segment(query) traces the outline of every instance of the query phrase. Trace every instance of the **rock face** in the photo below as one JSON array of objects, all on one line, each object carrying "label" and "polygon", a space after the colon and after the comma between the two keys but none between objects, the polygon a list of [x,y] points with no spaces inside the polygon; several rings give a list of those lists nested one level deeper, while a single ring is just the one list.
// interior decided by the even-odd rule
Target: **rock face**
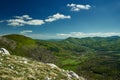
[{"label": "rock face", "polygon": [[71,71],[67,71],[67,73],[70,78],[73,77],[74,77],[78,79],[80,78],[75,72]]},{"label": "rock face", "polygon": [[0,53],[3,54],[10,55],[9,51],[4,48],[0,48]]},{"label": "rock face", "polygon": [[80,77],[75,73],[72,71],[67,71],[58,67],[54,64],[48,63],[44,63],[31,60],[26,58],[10,55],[4,55],[0,54],[0,79],[3,80],[85,80],[84,78]]},{"label": "rock face", "polygon": [[[82,77],[79,77],[76,73],[72,71],[67,71],[69,70],[65,71],[64,69],[61,69],[54,64],[48,63],[46,64],[48,65],[53,69],[57,69],[61,72],[65,73],[66,76],[67,74],[67,80],[74,80],[72,79],[79,80],[86,80]],[[45,80],[52,80],[48,78],[48,79]]]}]

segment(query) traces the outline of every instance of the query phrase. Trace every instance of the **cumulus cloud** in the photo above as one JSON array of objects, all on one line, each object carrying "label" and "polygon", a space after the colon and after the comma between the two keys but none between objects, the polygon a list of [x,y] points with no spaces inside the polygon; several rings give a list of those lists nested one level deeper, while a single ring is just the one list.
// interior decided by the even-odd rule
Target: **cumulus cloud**
[{"label": "cumulus cloud", "polygon": [[45,23],[44,20],[34,19],[33,20],[30,16],[29,18],[29,15],[25,15],[21,16],[14,16],[14,19],[5,20],[8,22],[8,25],[13,26],[18,26],[31,25],[41,25]]},{"label": "cumulus cloud", "polygon": [[88,10],[92,7],[91,6],[87,4],[85,5],[80,4],[76,4],[72,3],[73,4],[66,4],[68,5],[66,6],[71,8],[71,11],[77,11],[84,10]]},{"label": "cumulus cloud", "polygon": [[45,19],[45,22],[51,22],[62,19],[70,19],[72,17],[68,15],[68,16],[58,13],[57,13],[53,15],[48,17],[48,19]]},{"label": "cumulus cloud", "polygon": [[48,18],[44,20],[38,19],[34,19],[28,15],[16,16],[15,16],[11,19],[6,20],[2,21],[4,20],[0,20],[0,23],[4,22],[8,22],[6,23],[10,26],[20,26],[31,25],[36,26],[45,24],[47,22],[51,22],[62,19],[69,19],[72,17],[68,15],[69,16],[64,15],[64,14],[57,13],[53,15],[48,17]]},{"label": "cumulus cloud", "polygon": [[24,30],[20,32],[21,34],[32,33],[34,31],[30,30]]},{"label": "cumulus cloud", "polygon": [[26,20],[33,19],[28,15],[25,15],[21,16],[14,16],[15,18],[20,19],[28,19]]},{"label": "cumulus cloud", "polygon": [[35,19],[37,20],[31,20],[26,22],[27,25],[41,25],[45,23],[43,20],[39,20]]},{"label": "cumulus cloud", "polygon": [[13,26],[24,26],[25,21],[21,19],[9,19],[8,21],[7,19],[8,25]]},{"label": "cumulus cloud", "polygon": [[116,36],[120,36],[120,33],[111,32],[105,33],[100,32],[96,33],[90,33],[76,32],[70,32],[72,33],[62,34],[64,33],[58,34],[56,35],[62,38],[73,37],[81,38],[88,37],[103,37]]}]

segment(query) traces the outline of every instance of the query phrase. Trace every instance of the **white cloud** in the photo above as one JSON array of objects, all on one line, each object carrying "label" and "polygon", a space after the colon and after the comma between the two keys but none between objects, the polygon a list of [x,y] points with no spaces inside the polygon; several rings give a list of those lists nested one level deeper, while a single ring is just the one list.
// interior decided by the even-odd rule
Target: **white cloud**
[{"label": "white cloud", "polygon": [[71,11],[77,11],[84,10],[88,10],[92,7],[91,6],[87,4],[88,5],[77,4],[71,3],[73,4],[66,4],[68,5],[66,6],[71,8]]},{"label": "white cloud", "polygon": [[41,25],[45,23],[43,20],[39,20],[35,19],[37,20],[31,20],[26,22],[26,24],[31,25]]},{"label": "white cloud", "polygon": [[33,19],[30,17],[28,16],[30,15],[25,15],[21,16],[15,16],[14,19],[5,20],[8,22],[8,25],[13,26],[18,26],[31,25],[41,25],[45,23],[43,20],[37,19]]},{"label": "white cloud", "polygon": [[48,19],[45,19],[45,22],[51,22],[62,19],[70,19],[72,17],[68,15],[68,16],[58,13],[57,13],[53,15],[48,17]]},{"label": "white cloud", "polygon": [[111,32],[105,33],[100,32],[96,33],[90,33],[76,32],[70,32],[72,33],[62,34],[64,33],[60,34],[58,34],[56,35],[62,38],[73,37],[81,38],[88,37],[103,37],[116,36],[120,36],[120,33]]},{"label": "white cloud", "polygon": [[34,31],[30,30],[24,30],[19,33],[21,34],[32,33]]},{"label": "white cloud", "polygon": [[11,22],[7,24],[10,26],[24,26],[24,24],[16,22]]},{"label": "white cloud", "polygon": [[62,14],[58,13],[57,13],[53,15],[48,17],[48,18],[44,20],[38,19],[34,19],[28,15],[18,16],[14,16],[13,19],[4,20],[3,22],[1,19],[0,23],[5,22],[7,22],[8,25],[13,26],[19,26],[32,25],[34,26],[41,25],[45,24],[47,22],[51,22],[62,19],[69,19],[72,17],[70,16],[66,16]]},{"label": "white cloud", "polygon": [[20,19],[9,19],[11,20],[7,20],[8,24],[8,25],[13,26],[23,26],[25,22],[24,20]]},{"label": "white cloud", "polygon": [[38,19],[34,19],[32,18],[28,15],[18,16],[14,16],[14,19],[11,19],[7,20],[8,24],[8,25],[13,26],[18,26],[31,25],[41,25],[46,23],[44,22],[51,22],[61,19],[69,19],[72,17],[70,16],[66,16],[62,14],[58,13],[56,14],[52,15],[54,16],[49,16],[48,19],[42,20]]},{"label": "white cloud", "polygon": [[25,15],[21,16],[14,16],[15,18],[20,19],[28,19],[26,20],[33,19],[28,15]]}]

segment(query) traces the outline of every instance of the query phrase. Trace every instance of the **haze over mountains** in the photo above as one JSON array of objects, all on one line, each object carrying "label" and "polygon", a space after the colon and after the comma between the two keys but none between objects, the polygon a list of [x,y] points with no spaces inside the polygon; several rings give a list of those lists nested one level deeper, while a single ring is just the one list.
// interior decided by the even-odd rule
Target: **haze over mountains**
[{"label": "haze over mountains", "polygon": [[81,76],[82,76],[88,79],[89,80],[119,80],[120,75],[120,58],[119,60],[120,54],[120,37],[116,36],[108,37],[101,38],[103,37],[92,37],[84,38],[78,39],[80,38],[74,38],[70,37],[66,39],[62,40],[39,40],[32,39],[28,37],[22,35],[18,35],[14,34],[15,35],[6,35],[1,37],[0,40],[0,47],[4,47],[5,48],[9,51],[11,55],[15,55],[24,57],[39,61],[46,63],[53,63],[60,67],[61,68],[63,68],[67,70],[72,70],[74,71]]}]

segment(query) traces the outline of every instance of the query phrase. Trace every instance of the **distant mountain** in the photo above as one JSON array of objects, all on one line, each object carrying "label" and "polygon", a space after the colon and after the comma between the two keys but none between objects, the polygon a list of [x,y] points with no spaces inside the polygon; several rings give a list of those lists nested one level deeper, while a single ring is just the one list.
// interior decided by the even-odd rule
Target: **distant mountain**
[{"label": "distant mountain", "polygon": [[112,36],[109,38],[120,38],[120,36]]},{"label": "distant mountain", "polygon": [[46,41],[62,41],[64,39],[49,39]]},{"label": "distant mountain", "polygon": [[117,51],[118,50],[119,52],[120,48],[118,44],[120,43],[120,37],[118,36],[112,36],[110,37],[94,37],[80,38],[68,38],[64,41],[68,42],[67,41],[70,43],[73,43],[79,45],[84,46],[98,50],[107,50],[105,51],[110,50],[114,50],[112,51],[116,50]]},{"label": "distant mountain", "polygon": [[57,65],[61,68],[63,68],[67,70],[72,70],[90,80],[108,80],[106,79],[113,80],[117,80],[119,76],[120,68],[120,60],[119,62],[120,54],[120,37],[116,36],[108,37],[94,37],[80,38],[76,38],[70,37],[66,39],[62,40],[49,40],[38,40],[32,39],[26,36],[13,34],[14,35],[8,35],[0,37],[0,47],[3,47],[7,49],[10,53],[10,54],[20,56],[29,58],[35,60],[40,61],[46,63],[53,63]]}]

